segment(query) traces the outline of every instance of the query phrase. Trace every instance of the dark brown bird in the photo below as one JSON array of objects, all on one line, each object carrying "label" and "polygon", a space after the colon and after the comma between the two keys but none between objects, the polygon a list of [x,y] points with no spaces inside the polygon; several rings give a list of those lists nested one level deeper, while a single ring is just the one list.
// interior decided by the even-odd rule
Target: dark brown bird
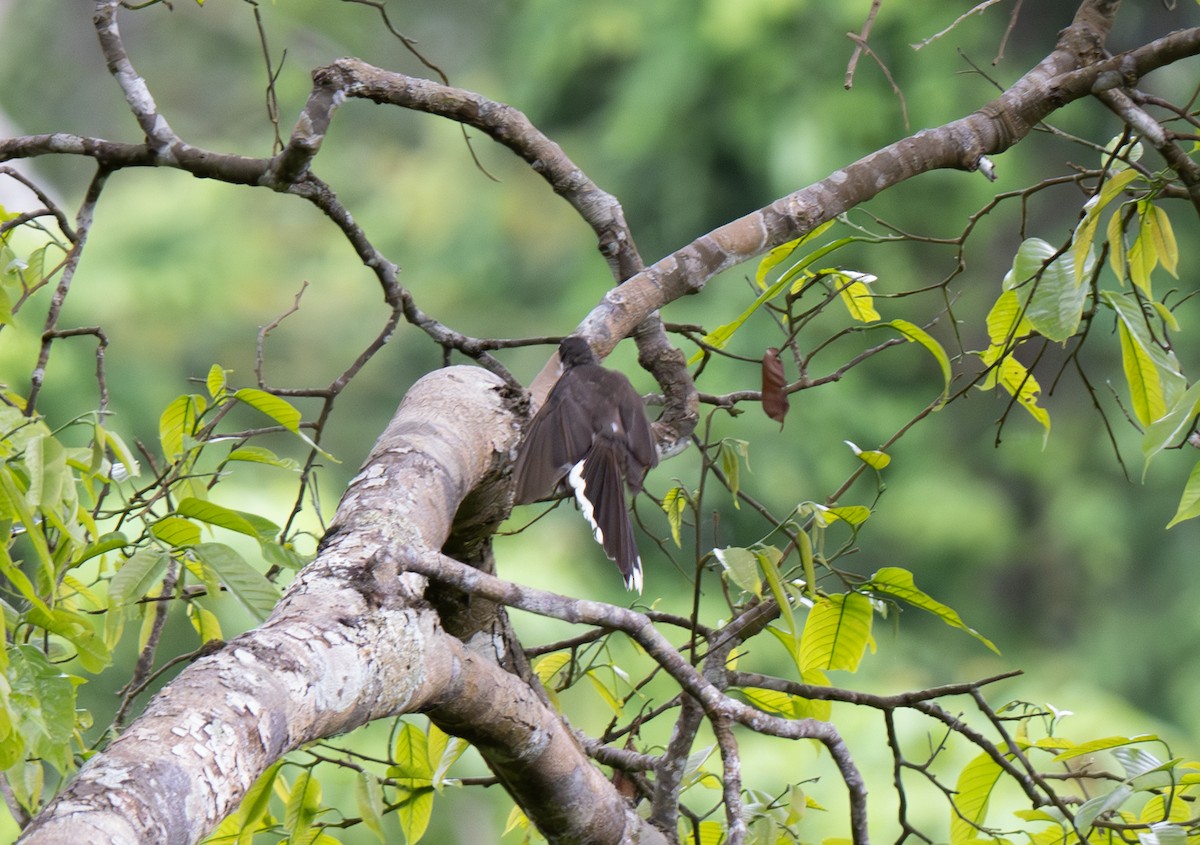
[{"label": "dark brown bird", "polygon": [[624,496],[625,485],[634,494],[640,491],[647,471],[658,463],[656,447],[640,396],[623,374],[601,367],[586,340],[570,335],[561,342],[558,350],[563,372],[529,426],[515,463],[516,503],[526,503],[548,495],[565,481],[572,489],[582,513],[608,557],[616,563],[629,589],[642,590],[642,569]]}]

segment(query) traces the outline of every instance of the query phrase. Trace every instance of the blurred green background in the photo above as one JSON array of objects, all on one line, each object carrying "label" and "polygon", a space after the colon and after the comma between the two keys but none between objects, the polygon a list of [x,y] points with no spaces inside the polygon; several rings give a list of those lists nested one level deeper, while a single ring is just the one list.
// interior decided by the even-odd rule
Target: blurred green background
[{"label": "blurred green background", "polygon": [[[456,84],[518,107],[621,203],[648,264],[735,216],[751,211],[911,132],[965,115],[995,95],[994,85],[963,58],[1006,85],[1046,53],[1075,8],[1072,2],[1026,4],[1001,62],[993,66],[1008,7],[974,17],[919,52],[909,46],[944,28],[972,3],[884,6],[870,41],[902,89],[908,116],[871,58],[861,59],[853,89],[842,87],[847,61],[868,5],[786,0],[637,0],[466,2],[388,3],[393,20]],[[833,681],[890,693],[1023,668],[1027,674],[992,691],[993,702],[1022,698],[1078,712],[1080,734],[1157,732],[1177,742],[1177,753],[1198,755],[1199,520],[1165,531],[1193,459],[1168,452],[1141,484],[1138,439],[1112,397],[1124,394],[1116,341],[1107,324],[1091,338],[1084,358],[1134,481],[1126,480],[1090,397],[1069,371],[1045,400],[1054,430],[1043,448],[1041,427],[1015,411],[996,437],[1008,397],[979,392],[924,421],[898,442],[878,509],[861,534],[856,571],[899,565],[1001,647],[1000,658],[938,623],[907,614],[895,628],[877,625],[878,652],[859,675]],[[321,386],[343,369],[383,324],[386,313],[378,286],[322,215],[296,198],[207,182],[174,172],[131,169],[111,178],[68,304],[63,325],[102,325],[110,336],[107,363],[116,430],[154,445],[161,408],[219,362],[237,386],[252,385],[256,330],[285,311],[306,281],[302,308],[270,335],[267,378],[276,387]],[[352,101],[339,111],[314,171],[332,185],[427,313],[468,334],[502,336],[567,333],[612,283],[588,229],[521,161],[472,131],[473,148],[494,181],[475,167],[457,124]],[[192,144],[249,155],[271,154],[261,46],[248,2],[178,0],[120,16],[129,52],[175,130]],[[873,449],[922,408],[941,389],[937,366],[918,346],[905,344],[833,384],[797,395],[784,430],[752,410],[735,420],[716,414],[713,431],[752,441],[746,487],[781,513],[803,500],[823,500],[856,467],[843,439]],[[135,142],[141,138],[96,47],[88,5],[76,0],[0,1],[0,109],[14,135],[61,131]],[[328,0],[259,4],[274,59],[287,52],[277,84],[283,136],[306,99],[310,70],[345,54],[412,74],[427,75],[367,6]],[[1096,155],[1054,136],[1036,135],[997,159],[998,182],[962,172],[925,175],[871,202],[868,211],[920,236],[953,238],[992,196],[1062,172],[1067,161],[1096,167]],[[966,247],[966,270],[950,285],[961,348],[945,315],[935,331],[952,354],[984,347],[983,319],[1023,235],[1062,243],[1074,225],[1083,197],[1072,187],[1036,196],[1023,230],[1015,202],[987,217]],[[339,400],[325,446],[341,460],[319,476],[325,517],[408,386],[442,359],[423,334],[405,326]],[[500,574],[538,586],[625,603],[620,582],[567,507],[526,534],[497,540]],[[906,243],[839,252],[838,263],[879,276],[875,292],[889,295],[938,283],[955,269],[952,247]],[[56,344],[40,408],[53,423],[96,407],[93,347],[82,341]],[[460,791],[435,810],[434,842],[495,838],[510,806],[499,792]],[[668,308],[665,320],[716,327],[746,307],[749,264],[712,281],[703,294]],[[1122,10],[1113,50],[1198,22],[1195,5],[1127,4]],[[291,502],[286,475],[231,478],[224,502],[283,521]],[[0,337],[0,381],[26,390],[40,328],[32,307],[24,324]],[[877,717],[838,710],[834,716],[883,779],[873,792],[883,832],[890,764],[881,752]],[[643,540],[648,601],[686,613],[690,581]],[[1051,117],[1055,126],[1103,144],[1120,128],[1101,107],[1082,101]],[[41,159],[27,163],[73,209],[91,173],[87,162]],[[762,789],[802,777],[817,756],[807,748],[783,759],[750,740]],[[707,504],[721,512],[717,546],[750,544],[765,532],[764,524],[717,493]],[[1196,227],[1185,210],[1170,208],[1181,243],[1181,289],[1195,286]],[[1200,364],[1194,332],[1200,309],[1195,298],[1178,309],[1182,369],[1193,378]],[[1198,73],[1194,60],[1156,74],[1144,87],[1167,97],[1186,96]],[[658,468],[647,484],[655,495],[698,476],[694,450]],[[878,302],[885,314],[922,322],[941,308],[940,294]],[[113,709],[116,669],[80,692],[99,725]],[[755,367],[709,372],[704,391],[757,387]],[[739,350],[753,356],[776,339],[765,319],[743,330]],[[521,379],[535,375],[547,350],[527,350],[502,356]],[[563,627],[523,617],[516,620],[530,643],[562,635]],[[1038,372],[1046,389],[1063,356],[1051,351]],[[860,483],[842,502],[871,504],[872,485]],[[661,538],[667,528],[644,501],[638,510]],[[194,633],[179,619],[180,652],[194,647]],[[612,361],[633,374],[632,350],[622,349]],[[842,814],[812,828],[838,834]]]}]

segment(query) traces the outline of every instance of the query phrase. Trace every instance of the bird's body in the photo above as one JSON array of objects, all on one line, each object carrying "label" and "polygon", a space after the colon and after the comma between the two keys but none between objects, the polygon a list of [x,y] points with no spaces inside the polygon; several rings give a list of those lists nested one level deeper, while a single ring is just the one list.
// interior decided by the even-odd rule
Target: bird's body
[{"label": "bird's body", "polygon": [[571,486],[583,514],[609,558],[615,561],[628,587],[641,591],[642,570],[625,501],[624,487],[637,494],[648,470],[657,464],[657,450],[639,395],[624,375],[600,366],[586,341],[572,335],[561,342],[559,352],[564,371],[531,422],[516,462],[516,503],[529,502],[550,494],[564,481]]}]

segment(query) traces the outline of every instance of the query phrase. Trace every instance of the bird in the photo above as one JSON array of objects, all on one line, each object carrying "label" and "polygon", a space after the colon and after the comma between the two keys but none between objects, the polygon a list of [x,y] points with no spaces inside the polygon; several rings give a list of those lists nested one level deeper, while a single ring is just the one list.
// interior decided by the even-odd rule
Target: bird
[{"label": "bird", "polygon": [[527,503],[549,495],[565,482],[572,490],[581,512],[608,558],[616,563],[628,590],[642,591],[643,573],[623,490],[626,485],[632,494],[640,492],[646,473],[658,463],[657,447],[640,396],[624,374],[601,366],[586,339],[572,334],[561,341],[558,352],[563,372],[532,420],[518,452],[514,470],[516,504]]}]

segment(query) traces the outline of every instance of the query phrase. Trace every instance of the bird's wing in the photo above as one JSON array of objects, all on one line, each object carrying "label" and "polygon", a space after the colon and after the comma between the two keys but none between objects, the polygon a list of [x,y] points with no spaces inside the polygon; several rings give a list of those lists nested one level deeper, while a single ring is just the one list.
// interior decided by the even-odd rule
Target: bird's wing
[{"label": "bird's wing", "polygon": [[570,471],[567,476],[583,515],[592,528],[594,537],[603,548],[607,556],[616,563],[628,589],[642,590],[642,567],[625,501],[621,465],[624,448],[621,442],[612,436],[599,435],[586,455]]},{"label": "bird's wing", "polygon": [[567,473],[590,450],[592,439],[592,428],[580,405],[580,398],[571,378],[562,378],[554,387],[528,427],[525,438],[519,450],[514,472],[516,481],[515,502],[520,503],[529,502],[550,494]]},{"label": "bird's wing", "polygon": [[621,424],[625,432],[627,446],[625,468],[626,482],[632,492],[637,493],[641,490],[644,477],[649,470],[657,465],[658,459],[656,443],[640,397],[629,381],[621,376],[625,394],[618,406],[621,414]]}]

